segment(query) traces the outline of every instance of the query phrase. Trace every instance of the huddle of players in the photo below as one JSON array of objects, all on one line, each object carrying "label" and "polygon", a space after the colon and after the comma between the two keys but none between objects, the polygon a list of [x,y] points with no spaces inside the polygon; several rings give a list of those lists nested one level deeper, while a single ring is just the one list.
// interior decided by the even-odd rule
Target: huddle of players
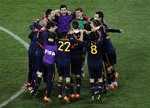
[{"label": "huddle of players", "polygon": [[[74,13],[67,11],[67,7],[65,5],[61,5],[59,10],[52,11],[51,9],[48,9],[45,14],[41,20],[36,20],[33,25],[30,26],[31,32],[29,35],[29,38],[31,41],[28,51],[29,63],[29,70],[27,83],[25,85],[28,89],[32,95],[36,95],[39,86],[41,81],[42,77],[46,83],[46,90],[44,100],[48,102],[52,102],[50,97],[53,85],[54,78],[55,72],[55,64],[56,64],[58,75],[58,98],[69,102],[70,98],[75,99],[80,99],[81,79],[83,59],[83,52],[85,47],[87,52],[87,57],[88,69],[90,80],[90,87],[92,100],[102,100],[102,91],[103,89],[106,93],[108,88],[111,90],[118,85],[115,78],[118,78],[118,74],[115,70],[113,66],[116,62],[116,56],[115,49],[112,44],[108,36],[108,32],[122,32],[122,30],[116,29],[109,29],[105,23],[103,19],[103,13],[99,11],[95,13],[95,17],[90,19],[85,15],[84,15],[81,8],[77,8]],[[65,94],[64,99],[62,95],[63,81],[65,78]],[[75,79],[76,85],[76,94],[74,91],[73,80]],[[107,73],[105,75],[104,69]],[[95,94],[97,90],[97,95]]]}]

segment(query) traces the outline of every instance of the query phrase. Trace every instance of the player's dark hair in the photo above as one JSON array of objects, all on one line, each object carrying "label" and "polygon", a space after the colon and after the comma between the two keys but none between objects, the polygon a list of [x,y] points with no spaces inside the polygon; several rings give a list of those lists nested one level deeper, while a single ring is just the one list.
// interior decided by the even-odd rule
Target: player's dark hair
[{"label": "player's dark hair", "polygon": [[52,9],[47,9],[45,13],[45,14],[47,18],[49,14],[50,15],[52,11]]},{"label": "player's dark hair", "polygon": [[90,24],[89,23],[85,23],[84,25],[84,29],[88,31],[91,31],[91,27],[92,28]]},{"label": "player's dark hair", "polygon": [[62,8],[66,8],[67,10],[67,6],[65,5],[60,5],[60,10]]},{"label": "player's dark hair", "polygon": [[92,21],[95,27],[100,26],[100,21],[96,19],[92,20]]},{"label": "player's dark hair", "polygon": [[90,21],[94,20],[94,18],[93,16],[90,20]]},{"label": "player's dark hair", "polygon": [[49,38],[53,38],[53,39],[57,37],[57,33],[55,32],[50,32],[49,37]]},{"label": "player's dark hair", "polygon": [[67,36],[67,32],[65,31],[60,33],[60,38],[63,38]]},{"label": "player's dark hair", "polygon": [[83,12],[82,8],[78,8],[74,11],[78,11]]},{"label": "player's dark hair", "polygon": [[49,21],[47,24],[46,29],[50,29],[52,27],[56,26],[56,23],[53,21]]},{"label": "player's dark hair", "polygon": [[78,29],[79,25],[79,24],[77,20],[73,20],[71,23],[73,29]]},{"label": "player's dark hair", "polygon": [[46,44],[51,45],[55,44],[54,40],[52,39],[55,39],[57,37],[57,33],[55,32],[49,32],[48,36],[46,38]]},{"label": "player's dark hair", "polygon": [[94,14],[98,14],[100,19],[100,16],[103,20],[104,16],[104,15],[102,11],[98,11]]},{"label": "player's dark hair", "polygon": [[90,32],[89,37],[90,40],[93,41],[97,40],[98,38],[97,32],[95,30],[94,32]]}]

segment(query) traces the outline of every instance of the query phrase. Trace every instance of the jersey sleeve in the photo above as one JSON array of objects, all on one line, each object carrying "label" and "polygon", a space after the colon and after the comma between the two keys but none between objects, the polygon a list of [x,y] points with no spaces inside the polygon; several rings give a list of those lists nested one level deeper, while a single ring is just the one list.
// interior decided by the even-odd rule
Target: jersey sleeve
[{"label": "jersey sleeve", "polygon": [[90,44],[89,43],[88,41],[82,41],[76,40],[77,43],[82,46],[86,47]]},{"label": "jersey sleeve", "polygon": [[88,34],[84,32],[83,35],[83,40],[85,41],[89,41],[89,38]]}]

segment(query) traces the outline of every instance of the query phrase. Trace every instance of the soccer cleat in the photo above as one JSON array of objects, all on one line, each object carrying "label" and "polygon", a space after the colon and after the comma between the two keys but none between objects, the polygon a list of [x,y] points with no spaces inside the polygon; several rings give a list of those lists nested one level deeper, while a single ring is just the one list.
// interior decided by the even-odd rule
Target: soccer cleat
[{"label": "soccer cleat", "polygon": [[92,101],[95,101],[95,96],[93,96],[91,97]]},{"label": "soccer cleat", "polygon": [[33,88],[31,87],[26,88],[29,90],[30,93]]},{"label": "soccer cleat", "polygon": [[115,75],[115,79],[118,79],[119,78],[119,74],[120,73],[116,72],[113,74]]},{"label": "soccer cleat", "polygon": [[94,94],[96,95],[100,92],[98,90],[95,90]]},{"label": "soccer cleat", "polygon": [[37,94],[35,90],[31,89],[30,93],[31,95],[36,97]]},{"label": "soccer cleat", "polygon": [[75,94],[70,94],[70,98],[73,99],[75,98]]},{"label": "soccer cleat", "polygon": [[45,95],[44,100],[44,101],[48,102],[52,102],[52,101],[49,97],[48,99]]},{"label": "soccer cleat", "polygon": [[99,87],[97,85],[94,87],[95,91],[94,93],[95,95],[98,94],[99,90]]},{"label": "soccer cleat", "polygon": [[60,93],[58,96],[59,101],[60,100],[62,100],[62,95]]},{"label": "soccer cleat", "polygon": [[112,83],[114,86],[114,87],[118,87],[118,83],[116,81]]},{"label": "soccer cleat", "polygon": [[34,90],[31,90],[30,93],[32,96],[35,96],[35,94]]},{"label": "soccer cleat", "polygon": [[112,84],[108,85],[108,89],[111,90],[115,89],[114,88],[114,86],[115,85]]},{"label": "soccer cleat", "polygon": [[102,96],[100,95],[98,95],[97,99],[98,101],[102,101]]},{"label": "soccer cleat", "polygon": [[78,99],[80,98],[80,94],[76,94],[75,96],[77,100]]},{"label": "soccer cleat", "polygon": [[23,85],[28,88],[28,87],[32,86],[30,85],[32,84],[27,82]]},{"label": "soccer cleat", "polygon": [[108,86],[107,88],[105,85],[103,93],[106,94],[107,94],[108,90]]},{"label": "soccer cleat", "polygon": [[65,100],[68,104],[70,102],[68,97],[66,95],[64,98],[64,102]]}]

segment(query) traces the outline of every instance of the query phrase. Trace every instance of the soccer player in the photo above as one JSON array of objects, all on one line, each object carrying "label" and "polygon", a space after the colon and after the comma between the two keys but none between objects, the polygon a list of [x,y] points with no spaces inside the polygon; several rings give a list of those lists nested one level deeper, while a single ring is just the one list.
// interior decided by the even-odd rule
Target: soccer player
[{"label": "soccer player", "polygon": [[61,5],[60,7],[60,11],[55,12],[56,16],[55,18],[56,18],[57,25],[58,29],[57,27],[58,38],[60,34],[60,33],[64,32],[68,32],[70,29],[70,24],[73,18],[73,17],[72,13],[67,10],[67,6],[65,5]]},{"label": "soccer player", "polygon": [[104,25],[104,26],[106,30],[106,32],[118,33],[122,33],[125,32],[121,29],[108,28],[108,27],[104,20],[104,15],[102,11],[97,11],[94,16],[94,19],[96,19],[100,20],[101,24]]},{"label": "soccer player", "polygon": [[42,61],[43,55],[43,46],[45,37],[44,35],[46,31],[46,26],[47,22],[44,20],[40,20],[39,23],[36,24],[39,24],[41,26],[40,30],[38,30],[36,37],[36,45],[37,47],[35,51],[36,68],[36,74],[34,78],[34,82],[33,80],[31,87],[29,88],[30,94],[35,95],[40,83],[42,77],[43,71],[43,67],[42,63],[43,59]]},{"label": "soccer player", "polygon": [[90,17],[89,19],[86,15],[84,15],[82,8],[77,8],[75,11],[75,18],[78,22],[79,23],[79,27],[77,28],[82,29],[84,29],[84,24],[88,23],[90,21]]},{"label": "soccer player", "polygon": [[55,21],[55,11],[54,11],[51,9],[47,9],[44,16],[43,15],[42,20],[51,21]]},{"label": "soccer player", "polygon": [[52,102],[51,98],[50,97],[52,89],[54,78],[53,80],[54,76],[54,69],[57,52],[57,44],[52,40],[56,37],[58,37],[55,35],[58,35],[54,32],[50,32],[47,38],[45,43],[44,44],[44,54],[43,59],[44,71],[46,72],[45,76],[46,74],[46,94],[44,98],[44,101],[51,102]]},{"label": "soccer player", "polygon": [[[105,30],[103,26],[100,26],[100,21],[93,18],[91,21],[91,24],[90,24],[92,28],[92,31],[97,31],[98,35],[101,37],[102,47],[102,56],[103,54],[103,47],[104,43],[103,42],[103,38],[105,35]],[[107,93],[108,91],[108,87],[107,80],[106,76],[104,72],[104,66],[103,68],[103,83],[104,93]],[[95,94],[97,94],[98,87],[97,83],[97,79],[95,82]]]},{"label": "soccer player", "polygon": [[29,87],[30,87],[33,81],[36,71],[36,67],[35,63],[36,65],[35,55],[35,51],[37,47],[36,42],[36,38],[38,29],[37,28],[42,26],[39,25],[38,27],[34,25],[31,25],[30,28],[32,30],[28,37],[30,40],[30,44],[28,50],[28,54],[29,66],[28,79],[24,86],[28,88]]},{"label": "soccer player", "polygon": [[[74,98],[75,97],[77,99],[81,98],[80,97],[81,81],[81,76],[82,62],[82,58],[83,46],[80,45],[76,42],[74,42],[71,47],[71,52],[70,50],[71,54],[71,70],[72,74],[71,81],[70,94],[70,98]],[[74,38],[74,36],[79,39],[81,34],[84,34],[80,32],[82,31],[77,28],[79,28],[79,24],[77,20],[73,20],[71,24],[72,30],[70,33],[71,33],[69,36]],[[73,82],[73,75],[75,76],[76,86],[76,95],[74,94],[73,85],[74,85]]]},{"label": "soccer player", "polygon": [[115,49],[108,35],[109,32],[116,32],[120,33],[124,31],[120,29],[109,29],[107,25],[104,21],[103,19],[104,17],[103,13],[101,11],[97,11],[99,12],[96,12],[95,17],[96,19],[100,20],[102,27],[103,25],[104,30],[103,35],[104,33],[103,38],[103,58],[106,70],[108,83],[109,89],[111,90],[118,86],[118,82],[117,84],[116,79],[117,79],[119,74],[118,75],[118,71],[117,73],[114,68],[114,64],[116,64],[116,54]]},{"label": "soccer player", "polygon": [[43,26],[39,25],[40,20],[35,20],[33,25],[30,25],[30,29],[32,30],[30,34],[29,33],[29,38],[31,41],[31,43],[28,50],[29,64],[29,68],[28,79],[25,85],[25,87],[29,88],[30,86],[31,88],[31,84],[32,84],[35,77],[35,75],[37,70],[37,66],[36,63],[37,65],[36,58],[36,51],[38,47],[37,42],[37,36],[38,32],[42,27]]},{"label": "soccer player", "polygon": [[58,52],[57,56],[56,63],[58,74],[58,98],[61,99],[62,99],[62,89],[63,83],[63,79],[64,77],[66,82],[65,87],[65,91],[66,93],[64,99],[67,102],[69,102],[70,89],[70,85],[71,69],[71,61],[70,52],[71,44],[72,44],[74,40],[73,38],[69,38],[68,40],[67,36],[67,32],[63,32],[61,33],[60,34],[60,39],[58,41]]},{"label": "soccer player", "polygon": [[[82,8],[77,8],[75,11],[75,18],[78,22],[79,23],[79,27],[78,28],[83,30],[84,28],[84,24],[89,23],[90,19],[91,18],[89,18],[85,15],[84,14]],[[86,63],[86,50],[85,49],[81,50],[83,51],[82,58],[82,74],[81,74],[83,78],[85,76],[84,72],[84,68]]]},{"label": "soccer player", "polygon": [[[36,52],[36,68],[37,70],[35,78],[31,88],[29,88],[30,94],[32,95],[36,95],[36,93],[40,84],[42,76],[43,76],[44,69],[43,68],[43,57],[44,43],[46,39],[46,38],[48,35],[49,30],[52,30],[50,29],[55,30],[56,28],[56,27],[55,23],[51,22],[50,22],[47,24],[45,20],[42,20],[38,23],[43,27],[38,31],[37,36],[37,41],[36,41],[38,49],[37,47]],[[45,29],[47,28],[48,30]]]},{"label": "soccer player", "polygon": [[95,84],[95,80],[98,79],[98,95],[97,100],[100,100],[101,102],[102,98],[102,89],[103,85],[102,74],[103,67],[102,52],[102,43],[100,38],[101,38],[97,32],[96,30],[95,32],[91,32],[89,33],[89,37],[90,41],[87,41],[79,42],[79,44],[86,46],[87,51],[88,55],[88,68],[90,80],[90,87],[92,100],[95,101],[96,99],[94,86]]}]

